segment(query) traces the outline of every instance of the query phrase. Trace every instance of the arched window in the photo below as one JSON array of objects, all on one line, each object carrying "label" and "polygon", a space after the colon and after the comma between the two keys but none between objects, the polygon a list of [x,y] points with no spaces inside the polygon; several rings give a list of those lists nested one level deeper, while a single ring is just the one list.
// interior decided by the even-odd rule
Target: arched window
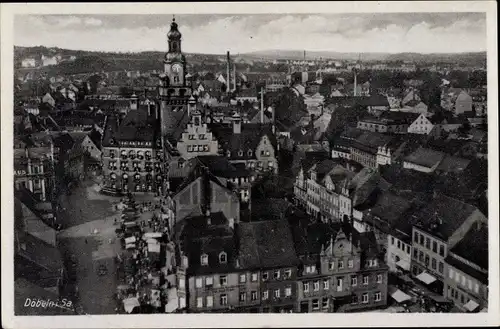
[{"label": "arched window", "polygon": [[219,255],[219,261],[222,265],[223,264],[227,263],[227,253],[223,252],[222,251]]},{"label": "arched window", "polygon": [[202,255],[201,256],[201,265],[208,265],[208,255],[204,254]]}]

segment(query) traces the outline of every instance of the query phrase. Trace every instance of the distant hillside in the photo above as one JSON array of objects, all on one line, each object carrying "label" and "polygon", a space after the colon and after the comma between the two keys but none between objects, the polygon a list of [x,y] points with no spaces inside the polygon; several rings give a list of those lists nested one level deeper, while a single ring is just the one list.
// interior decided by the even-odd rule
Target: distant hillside
[{"label": "distant hillside", "polygon": [[[408,61],[420,63],[450,62],[453,63],[469,63],[473,65],[477,63],[481,64],[486,62],[486,52],[459,53],[439,54],[402,53],[393,54],[387,53],[363,53],[341,52],[317,51],[306,51],[306,59],[310,60],[322,58],[325,59],[350,60],[375,61]],[[304,59],[304,51],[296,50],[265,50],[242,54],[241,56],[252,58],[279,59],[299,60]]]}]

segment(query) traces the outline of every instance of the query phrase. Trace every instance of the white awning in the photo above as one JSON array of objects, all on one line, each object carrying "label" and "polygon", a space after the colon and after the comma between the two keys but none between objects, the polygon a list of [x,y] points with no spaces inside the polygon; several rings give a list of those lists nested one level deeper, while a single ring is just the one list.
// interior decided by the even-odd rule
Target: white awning
[{"label": "white awning", "polygon": [[136,240],[135,236],[130,236],[132,237],[125,238],[125,243],[128,244],[135,243],[136,241]]},{"label": "white awning", "polygon": [[131,313],[135,307],[141,306],[137,298],[127,298],[129,299],[124,299],[123,302],[124,308],[127,313]]},{"label": "white awning", "polygon": [[127,244],[126,247],[126,249],[132,249],[136,247],[135,244]]},{"label": "white awning", "polygon": [[391,294],[391,297],[397,301],[399,303],[401,303],[411,299],[411,297],[402,291],[398,289],[398,290]]},{"label": "white awning", "polygon": [[408,271],[410,270],[410,266],[409,262],[402,260],[398,260],[400,261],[396,262],[396,266],[402,268],[404,270]]},{"label": "white awning", "polygon": [[416,278],[424,283],[428,285],[436,281],[436,278],[431,275],[430,274],[426,272],[423,272],[416,277]]},{"label": "white awning", "polygon": [[163,233],[159,232],[148,232],[143,235],[143,239],[148,240],[146,239],[153,238],[161,238],[163,235]]},{"label": "white awning", "polygon": [[464,308],[471,312],[475,310],[479,305],[478,303],[473,300],[469,300],[469,302],[467,302],[464,306]]},{"label": "white awning", "polygon": [[148,244],[148,252],[151,252],[160,253],[161,245],[159,244]]}]

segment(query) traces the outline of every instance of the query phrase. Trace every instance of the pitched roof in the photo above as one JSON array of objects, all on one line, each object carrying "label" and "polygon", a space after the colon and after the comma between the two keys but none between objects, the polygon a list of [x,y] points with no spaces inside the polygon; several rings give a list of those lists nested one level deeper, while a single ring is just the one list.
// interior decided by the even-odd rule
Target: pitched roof
[{"label": "pitched roof", "polygon": [[227,158],[228,157],[213,155],[208,156],[199,156],[194,158],[199,164],[208,168],[209,172],[216,176],[226,178],[245,177],[249,176],[249,171],[245,167],[230,163]]},{"label": "pitched roof", "polygon": [[276,137],[272,134],[271,125],[249,124],[241,124],[241,133],[235,134],[233,132],[233,127],[229,125],[211,124],[209,127],[219,143],[219,144],[224,152],[229,151],[231,152],[229,159],[233,160],[242,159],[256,159],[255,152],[263,136],[267,136],[275,149],[276,149],[277,145]]},{"label": "pitched roof", "polygon": [[51,245],[25,232],[16,229],[15,236],[15,247],[16,245],[15,253],[21,257],[42,267],[45,272],[50,273],[54,276],[58,276],[63,268],[63,265],[61,255],[58,249]]},{"label": "pitched roof", "polygon": [[478,211],[476,207],[452,198],[439,194],[438,194],[428,205],[414,215],[416,217],[416,221],[415,225],[425,231],[445,241],[463,224],[465,220],[475,212]]},{"label": "pitched roof", "polygon": [[437,171],[450,172],[460,172],[466,169],[469,164],[471,160],[458,157],[454,156],[446,155],[439,165],[436,169]]},{"label": "pitched roof", "polygon": [[351,146],[363,151],[376,154],[378,150],[378,147],[385,146],[394,138],[392,136],[374,132],[366,131],[354,140]]},{"label": "pitched roof", "polygon": [[273,220],[271,221],[247,222],[239,224],[238,230],[240,238],[240,254],[239,258],[240,266],[244,268],[272,268],[297,265],[298,261],[295,251],[290,226],[286,220]]},{"label": "pitched roof", "polygon": [[430,168],[442,161],[445,156],[445,154],[441,152],[426,148],[421,147],[403,159],[405,161],[413,163]]},{"label": "pitched roof", "polygon": [[481,225],[479,228],[478,225],[474,225],[465,235],[450,251],[450,252],[455,254],[475,264],[481,268],[488,270],[488,225]]}]

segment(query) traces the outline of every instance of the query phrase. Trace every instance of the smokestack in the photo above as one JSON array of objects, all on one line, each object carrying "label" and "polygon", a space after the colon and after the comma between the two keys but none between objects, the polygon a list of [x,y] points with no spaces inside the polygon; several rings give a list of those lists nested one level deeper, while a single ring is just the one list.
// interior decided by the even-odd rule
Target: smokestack
[{"label": "smokestack", "polygon": [[260,90],[261,98],[261,124],[264,124],[264,103],[263,99],[264,91],[262,87],[261,88],[261,92]]},{"label": "smokestack", "polygon": [[357,96],[357,72],[355,68],[354,73],[354,96]]},{"label": "smokestack", "polygon": [[230,91],[231,86],[230,81],[230,53],[231,52],[227,51],[227,77],[226,86],[227,84],[226,90],[228,94]]},{"label": "smokestack", "polygon": [[235,91],[237,87],[236,86],[236,67],[234,62],[233,65],[233,91]]},{"label": "smokestack", "polygon": [[275,133],[275,110],[274,106],[271,107],[272,111],[272,131],[274,135]]}]

